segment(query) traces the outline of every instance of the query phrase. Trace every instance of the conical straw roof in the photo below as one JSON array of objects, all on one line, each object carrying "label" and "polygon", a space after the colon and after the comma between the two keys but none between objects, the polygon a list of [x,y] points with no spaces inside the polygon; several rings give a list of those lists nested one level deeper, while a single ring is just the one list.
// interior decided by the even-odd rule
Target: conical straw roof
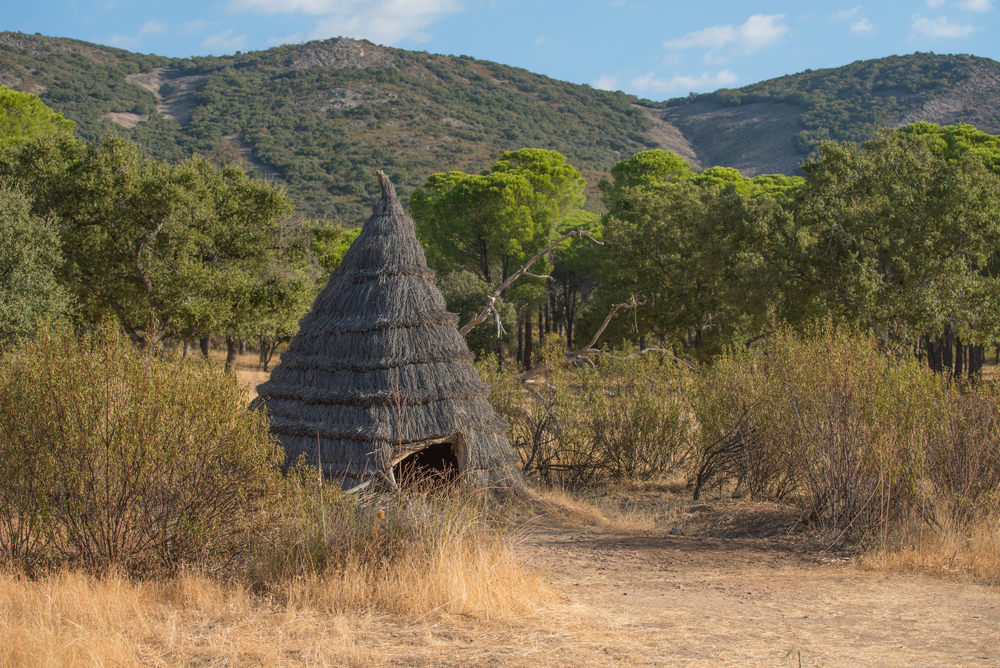
[{"label": "conical straw roof", "polygon": [[272,430],[285,449],[288,465],[303,457],[307,463],[318,464],[328,477],[341,479],[348,488],[375,478],[391,477],[393,463],[431,443],[447,441],[453,445],[461,470],[490,482],[518,479],[515,455],[505,435],[506,423],[495,414],[487,399],[489,387],[481,381],[465,341],[457,329],[457,316],[447,311],[409,217],[405,213],[388,178],[380,170],[377,174],[383,193],[359,235],[329,279],[266,383],[258,386],[258,394],[270,413]]}]

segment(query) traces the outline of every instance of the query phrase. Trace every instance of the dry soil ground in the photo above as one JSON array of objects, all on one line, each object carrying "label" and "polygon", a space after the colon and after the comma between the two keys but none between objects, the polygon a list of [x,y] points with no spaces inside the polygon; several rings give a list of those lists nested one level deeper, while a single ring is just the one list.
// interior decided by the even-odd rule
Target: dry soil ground
[{"label": "dry soil ground", "polygon": [[[1000,666],[1000,589],[928,576],[886,574],[858,569],[847,554],[820,553],[821,545],[807,537],[739,537],[717,526],[742,511],[737,507],[719,509],[710,505],[692,513],[681,536],[671,535],[663,528],[627,531],[576,528],[564,522],[543,522],[526,539],[521,549],[529,563],[543,570],[568,607],[580,610],[579,635],[592,650],[562,665],[713,666]],[[756,511],[747,508],[741,521],[750,520]]]},{"label": "dry soil ground", "polygon": [[[362,635],[353,634],[357,665],[416,666],[512,666],[536,668],[547,666],[846,666],[1000,666],[1000,589],[934,576],[887,574],[857,567],[851,554],[826,552],[818,538],[802,532],[786,509],[720,501],[692,506],[667,489],[650,489],[638,496],[666,510],[659,516],[671,520],[651,528],[621,528],[629,523],[597,525],[560,513],[535,518],[518,548],[528,566],[539,569],[556,593],[556,601],[524,619],[502,622],[448,615],[431,622],[403,623],[374,620]],[[670,534],[674,523],[685,535]]]}]

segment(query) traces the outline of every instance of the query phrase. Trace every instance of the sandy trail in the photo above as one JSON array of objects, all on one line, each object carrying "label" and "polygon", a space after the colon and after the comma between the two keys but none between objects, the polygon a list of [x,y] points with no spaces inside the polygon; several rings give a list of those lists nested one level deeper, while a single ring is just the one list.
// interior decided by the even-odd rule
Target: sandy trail
[{"label": "sandy trail", "polygon": [[672,536],[665,532],[604,533],[552,523],[528,535],[522,548],[529,564],[542,569],[570,607],[580,611],[579,638],[595,639],[607,634],[610,645],[591,655],[563,665],[596,665],[602,652],[607,664],[645,666],[784,666],[869,666],[1000,666],[1000,589],[925,576],[889,575],[859,570],[837,557],[817,556],[791,544],[768,541]]}]

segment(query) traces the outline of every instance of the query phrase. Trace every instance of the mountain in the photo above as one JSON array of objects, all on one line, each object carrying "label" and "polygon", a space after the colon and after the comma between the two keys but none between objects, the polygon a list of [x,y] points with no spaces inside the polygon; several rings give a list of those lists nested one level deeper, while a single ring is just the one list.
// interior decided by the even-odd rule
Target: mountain
[{"label": "mountain", "polygon": [[800,161],[823,139],[861,142],[869,138],[880,128],[894,128],[921,120],[941,124],[969,123],[990,134],[1000,134],[1000,62],[973,56],[918,53],[857,62],[844,67],[798,73],[757,83],[738,89],[728,89],[666,101],[666,109],[656,115],[659,124],[679,131],[690,145],[691,161],[699,169],[719,164],[737,168],[747,176],[769,173],[796,174]]},{"label": "mountain", "polygon": [[737,167],[747,175],[793,172],[819,139],[864,140],[879,128],[921,120],[948,123],[967,121],[990,133],[1000,132],[1000,64],[980,57],[921,54],[859,62],[840,68],[804,72],[735,89],[659,102],[568,83],[488,61],[407,51],[341,38],[220,57],[168,58],[134,53],[75,40],[7,32],[0,34],[0,85],[38,94],[47,104],[76,122],[78,135],[91,142],[112,131],[135,140],[153,157],[178,160],[199,151],[244,156],[263,176],[284,182],[300,211],[353,226],[367,216],[378,189],[372,174],[379,168],[391,175],[403,200],[433,172],[456,170],[478,172],[488,168],[504,151],[527,147],[549,148],[563,153],[589,180],[589,208],[597,209],[596,185],[617,161],[653,146],[676,151],[699,168],[718,165]]}]

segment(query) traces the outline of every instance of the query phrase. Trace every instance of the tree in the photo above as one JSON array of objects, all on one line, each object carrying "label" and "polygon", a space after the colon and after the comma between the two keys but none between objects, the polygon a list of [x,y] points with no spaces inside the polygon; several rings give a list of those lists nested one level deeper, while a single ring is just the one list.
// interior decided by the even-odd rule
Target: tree
[{"label": "tree", "polygon": [[618,340],[651,335],[704,356],[730,342],[752,338],[761,330],[768,305],[766,300],[750,297],[746,290],[757,282],[761,261],[754,247],[741,243],[747,212],[765,202],[777,201],[801,185],[802,179],[777,175],[746,179],[734,168],[712,167],[698,175],[677,155],[663,151],[646,151],[616,165],[612,170],[614,182],[601,182],[602,197],[609,210],[602,220],[603,237],[607,242],[606,261],[602,264],[595,306],[584,328],[593,331],[612,304],[628,302],[631,294],[640,294],[649,301],[626,321],[613,322],[606,332]]},{"label": "tree", "polygon": [[[588,239],[574,237],[564,242],[552,252],[553,269],[550,273],[553,279],[548,286],[553,303],[553,309],[565,327],[566,347],[571,350],[574,345],[574,327],[578,313],[585,307],[598,284],[598,273],[600,266],[600,247]],[[598,228],[600,220],[598,215],[580,210],[566,216],[558,231],[562,234],[574,229],[589,229],[595,239],[600,240],[602,234]]]},{"label": "tree", "polygon": [[68,304],[65,292],[57,283],[55,275],[62,260],[59,245],[58,231],[51,220],[45,220],[31,214],[29,201],[21,192],[6,183],[0,183],[0,347],[7,347],[21,343],[33,334],[42,321],[64,314]]},{"label": "tree", "polygon": [[76,297],[83,315],[93,322],[111,311],[132,338],[154,348],[167,335],[216,332],[232,336],[246,332],[262,312],[256,305],[266,298],[259,292],[267,281],[263,272],[279,232],[278,219],[292,210],[282,190],[252,177],[236,166],[219,170],[198,157],[175,166],[144,158],[133,143],[112,136],[91,147],[58,137],[26,143],[0,154],[0,174],[8,174],[34,195],[35,214],[56,217],[61,225],[65,260],[60,278]]},{"label": "tree", "polygon": [[411,197],[411,211],[423,242],[427,244],[431,262],[441,272],[453,267],[474,271],[488,286],[504,281],[518,265],[518,259],[531,256],[525,251],[539,235],[528,204],[533,195],[529,183],[521,174],[494,174],[470,175],[459,172],[445,174],[434,174],[429,177],[423,189],[416,190]]},{"label": "tree", "polygon": [[24,142],[47,135],[71,135],[76,124],[46,106],[36,95],[14,91],[0,84],[0,148]]},{"label": "tree", "polygon": [[[553,241],[560,221],[584,203],[585,180],[559,153],[540,149],[523,149],[504,154],[489,172],[477,175],[454,172],[433,175],[411,196],[411,210],[423,243],[427,246],[430,262],[443,274],[456,270],[468,270],[479,276],[488,289],[500,285],[528,260]],[[519,327],[524,326],[525,363],[531,363],[531,314],[544,298],[542,285],[522,283],[505,292],[504,298],[516,304],[520,312]],[[543,257],[532,270],[541,274],[550,268]]]},{"label": "tree", "polygon": [[992,340],[998,335],[994,304],[1000,285],[985,271],[995,250],[1000,246],[1000,179],[988,169],[980,155],[966,154],[949,159],[939,150],[934,138],[907,131],[887,133],[863,145],[823,143],[815,160],[803,164],[807,182],[795,198],[794,213],[810,260],[799,273],[798,287],[835,318],[859,323],[887,340],[909,345],[922,335],[938,336],[951,329],[963,339]]}]

